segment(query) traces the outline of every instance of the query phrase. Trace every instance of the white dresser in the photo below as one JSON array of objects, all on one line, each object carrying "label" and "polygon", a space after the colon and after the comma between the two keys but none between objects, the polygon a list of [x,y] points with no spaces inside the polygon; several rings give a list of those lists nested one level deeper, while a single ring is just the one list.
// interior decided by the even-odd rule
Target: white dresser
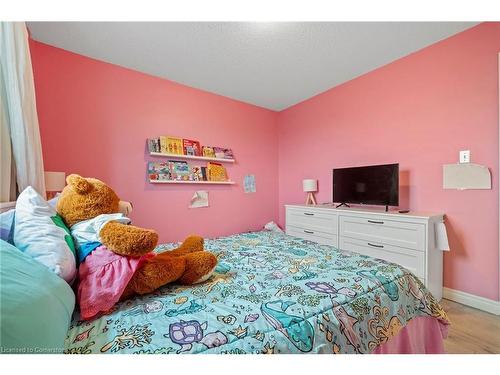
[{"label": "white dresser", "polygon": [[343,250],[352,251],[399,264],[403,266],[417,276],[439,301],[442,297],[443,252],[437,248],[436,233],[437,224],[443,222],[444,214],[411,212],[403,214],[397,212],[352,208],[335,208],[330,205],[326,206],[286,205],[286,234],[313,241],[321,244],[332,245]]}]

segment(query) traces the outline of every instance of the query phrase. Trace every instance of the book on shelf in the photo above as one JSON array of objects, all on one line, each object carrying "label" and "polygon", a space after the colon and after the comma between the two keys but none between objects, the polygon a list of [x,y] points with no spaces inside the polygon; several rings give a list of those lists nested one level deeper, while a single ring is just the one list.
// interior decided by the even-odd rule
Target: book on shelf
[{"label": "book on shelf", "polygon": [[171,180],[171,176],[170,167],[168,162],[149,162],[148,165],[148,172],[149,180]]},{"label": "book on shelf", "polygon": [[206,181],[206,179],[204,177],[202,170],[203,167],[199,166],[193,166],[191,170],[191,171],[193,178],[194,181]]},{"label": "book on shelf", "polygon": [[208,157],[215,158],[215,153],[213,147],[207,146],[203,146],[202,149],[202,154],[204,157]]},{"label": "book on shelf", "polygon": [[183,150],[185,155],[196,156],[201,156],[201,149],[200,142],[192,140],[187,139],[183,139]]},{"label": "book on shelf", "polygon": [[184,181],[188,181],[193,180],[193,179],[189,165],[186,161],[175,161],[171,160],[169,162],[171,177],[172,180]]},{"label": "book on shelf", "polygon": [[147,140],[148,150],[150,152],[160,152],[160,142],[159,138],[150,138]]},{"label": "book on shelf", "polygon": [[218,147],[213,147],[214,153],[216,158],[231,159],[235,158],[231,149]]},{"label": "book on shelf", "polygon": [[211,162],[207,163],[207,168],[208,180],[211,181],[228,181],[227,173],[225,168],[222,164],[218,163]]},{"label": "book on shelf", "polygon": [[183,147],[183,142],[181,138],[171,137],[167,137],[167,153],[174,154],[182,155],[184,154]]},{"label": "book on shelf", "polygon": [[173,137],[167,136],[161,136],[159,137],[160,141],[160,152],[163,153],[171,154],[184,155],[183,146],[183,140],[180,138]]},{"label": "book on shelf", "polygon": [[160,141],[160,152],[163,153],[167,153],[167,137],[165,136],[161,136],[159,137]]},{"label": "book on shelf", "polygon": [[208,167],[201,167],[202,179],[204,181],[208,181],[207,168]]}]

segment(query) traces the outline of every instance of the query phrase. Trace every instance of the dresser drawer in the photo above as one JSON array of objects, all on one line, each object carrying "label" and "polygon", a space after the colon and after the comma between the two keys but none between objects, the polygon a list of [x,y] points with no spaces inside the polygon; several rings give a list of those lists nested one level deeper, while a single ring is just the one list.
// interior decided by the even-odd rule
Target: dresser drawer
[{"label": "dresser drawer", "polygon": [[315,242],[320,244],[333,246],[337,246],[337,236],[333,234],[324,232],[311,230],[288,225],[286,227],[286,234],[292,236],[297,237]]},{"label": "dresser drawer", "polygon": [[325,212],[318,210],[303,208],[305,209],[288,209],[286,215],[286,224],[296,227],[333,234],[337,234],[337,215],[333,213]]},{"label": "dresser drawer", "polygon": [[347,216],[340,216],[340,235],[346,237],[390,245],[424,252],[425,248],[426,235],[425,230],[425,225],[417,223],[410,223],[403,221],[388,220],[384,218],[357,217]]},{"label": "dresser drawer", "polygon": [[364,255],[385,260],[402,266],[421,279],[425,279],[425,253],[423,252],[395,246],[345,237],[341,237],[339,247],[340,249],[355,252]]}]

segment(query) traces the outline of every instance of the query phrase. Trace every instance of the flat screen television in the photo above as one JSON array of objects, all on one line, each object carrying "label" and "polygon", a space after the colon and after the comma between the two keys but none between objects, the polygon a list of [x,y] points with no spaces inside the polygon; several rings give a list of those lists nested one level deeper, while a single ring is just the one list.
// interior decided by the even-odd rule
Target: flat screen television
[{"label": "flat screen television", "polygon": [[352,203],[357,204],[395,206],[399,206],[399,164],[388,164],[384,165],[379,165],[333,169],[333,202],[344,204]]}]

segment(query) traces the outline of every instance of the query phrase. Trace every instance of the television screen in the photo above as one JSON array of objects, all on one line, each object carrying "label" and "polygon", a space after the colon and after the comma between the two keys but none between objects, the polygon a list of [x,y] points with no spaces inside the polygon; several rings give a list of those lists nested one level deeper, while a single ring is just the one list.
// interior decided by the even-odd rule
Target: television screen
[{"label": "television screen", "polygon": [[358,167],[333,169],[333,202],[340,203],[351,203],[373,205],[399,206],[399,164],[389,164],[385,165],[368,166]]}]

